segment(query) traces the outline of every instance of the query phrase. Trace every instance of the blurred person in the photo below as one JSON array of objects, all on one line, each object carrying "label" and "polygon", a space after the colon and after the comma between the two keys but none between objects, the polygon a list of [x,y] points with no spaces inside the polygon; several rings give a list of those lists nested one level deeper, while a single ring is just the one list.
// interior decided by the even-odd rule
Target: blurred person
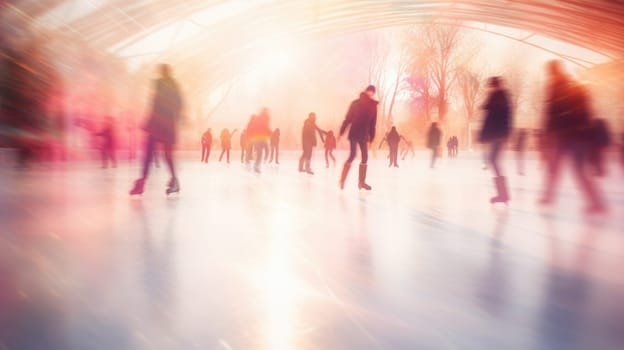
[{"label": "blurred person", "polygon": [[150,117],[146,124],[145,129],[148,134],[146,145],[146,149],[141,178],[135,181],[134,186],[130,192],[131,195],[142,194],[144,191],[144,185],[148,175],[149,167],[155,152],[155,148],[157,144],[162,144],[164,151],[164,155],[171,177],[166,190],[166,194],[176,193],[180,191],[179,183],[176,175],[173,158],[173,147],[176,141],[176,133],[177,125],[180,121],[183,102],[177,82],[173,78],[171,74],[171,67],[167,64],[162,64],[158,66],[159,77],[154,83],[154,91],[152,109]]},{"label": "blurred person", "polygon": [[621,162],[623,167],[624,167],[624,132],[621,136],[620,153]]},{"label": "blurred person", "polygon": [[452,139],[452,154],[453,158],[457,158],[458,155],[459,143],[457,136],[453,136]]},{"label": "blurred person", "polygon": [[280,134],[280,130],[281,129],[277,128],[272,132],[270,142],[270,158],[269,163],[272,163],[275,158],[275,163],[279,165],[279,152]]},{"label": "blurred person", "polygon": [[491,77],[488,81],[488,96],[485,103],[482,107],[485,112],[485,118],[482,129],[479,136],[479,142],[489,145],[488,162],[494,170],[494,181],[497,192],[496,196],[490,199],[491,203],[501,202],[506,203],[510,200],[506,180],[502,173],[499,162],[500,154],[505,143],[511,131],[511,112],[508,93],[503,86],[502,78],[498,77]]},{"label": "blurred person", "polygon": [[406,137],[401,136],[402,141],[403,140],[405,145],[402,150],[401,159],[404,160],[408,153],[411,153],[411,157],[413,158],[415,157],[415,153],[413,143],[412,141],[405,138]]},{"label": "blurred person", "polygon": [[590,164],[595,175],[601,177],[606,175],[606,170],[604,162],[604,154],[611,142],[610,135],[607,123],[604,119],[597,118],[592,120],[590,135],[591,135],[589,155]]},{"label": "blurred person", "polygon": [[241,163],[245,163],[245,158],[248,145],[249,141],[248,143],[247,131],[245,128],[241,133],[239,143],[241,150]]},{"label": "blurred person", "polygon": [[245,143],[245,152],[244,163],[246,164],[250,164],[250,163],[253,158],[254,145],[252,143],[250,139],[250,131],[249,126],[255,124],[258,116],[254,114],[255,115],[251,115],[246,128],[247,131]]},{"label": "blurred person", "polygon": [[100,148],[101,152],[102,168],[107,168],[109,159],[114,169],[116,167],[115,146],[115,139],[116,137],[113,118],[108,115],[105,119],[103,127],[99,132],[94,134],[102,138],[102,140]]},{"label": "blurred person", "polygon": [[249,140],[251,147],[255,152],[255,157],[254,170],[257,174],[261,172],[260,166],[263,159],[263,153],[268,151],[268,142],[271,136],[269,112],[267,108],[263,108],[259,115],[255,118],[251,119],[247,129]]},{"label": "blurred person", "polygon": [[220,134],[221,148],[222,149],[221,153],[219,157],[219,162],[221,162],[224,155],[225,153],[226,157],[226,161],[229,165],[230,161],[231,141],[231,139],[234,135],[238,129],[234,129],[230,134],[229,129],[225,128],[224,128]]},{"label": "blurred person", "polygon": [[441,142],[441,138],[442,134],[440,129],[438,127],[436,122],[432,122],[429,130],[427,134],[427,147],[432,150],[431,162],[430,163],[430,168],[434,169],[436,160],[438,156],[439,148]]},{"label": "blurred person", "polygon": [[324,137],[325,131],[321,130],[316,124],[316,114],[312,111],[308,116],[304,123],[302,130],[302,144],[303,152],[301,156],[299,162],[299,172],[305,172],[309,174],[315,174],[311,169],[311,161],[313,149],[317,144],[316,133],[318,132],[322,142],[325,142]]},{"label": "blurred person", "polygon": [[453,156],[453,138],[451,137],[450,136],[448,140],[447,141],[447,145],[446,143],[447,149],[447,154],[448,158],[452,158]]},{"label": "blurred person", "polygon": [[366,182],[368,154],[368,144],[374,140],[376,128],[378,101],[373,99],[376,92],[375,86],[370,85],[361,93],[359,97],[351,103],[344,121],[341,126],[339,134],[341,137],[346,131],[347,127],[350,127],[348,137],[350,144],[350,153],[342,169],[339,185],[343,189],[351,164],[356,157],[357,147],[360,147],[361,157],[361,162],[359,168],[358,188],[368,190],[373,189]]},{"label": "blurred person", "polygon": [[128,137],[129,159],[130,160],[134,160],[136,157],[136,124],[133,120],[129,120],[127,124]]},{"label": "blurred person", "polygon": [[332,130],[329,130],[326,135],[325,137],[324,148],[325,152],[326,168],[329,168],[329,158],[331,158],[333,163],[333,165],[335,168],[336,160],[334,156],[333,153],[337,146],[336,138]]},{"label": "blurred person", "polygon": [[398,161],[397,163],[398,155],[398,147],[401,140],[401,137],[397,131],[395,126],[392,126],[391,130],[388,132],[382,141],[382,144],[385,140],[389,147],[389,163],[388,167],[394,166],[398,168]]},{"label": "blurred person", "polygon": [[517,172],[520,175],[525,175],[524,170],[524,160],[526,148],[527,139],[528,135],[527,131],[524,129],[519,129],[515,139],[514,150],[516,152]]},{"label": "blurred person", "polygon": [[588,202],[586,213],[596,213],[605,211],[606,207],[593,180],[586,172],[586,166],[590,142],[588,131],[591,127],[591,121],[590,102],[588,93],[584,87],[569,77],[562,67],[562,61],[549,61],[546,67],[548,78],[548,86],[546,104],[546,114],[543,144],[547,147],[545,151],[547,162],[547,175],[540,204],[549,205],[554,202],[556,189],[559,181],[561,163],[567,156],[573,160],[573,171]]},{"label": "blurred person", "polygon": [[2,70],[0,76],[0,139],[16,149],[18,166],[24,167],[38,155],[47,148],[49,137],[48,122],[45,118],[46,114],[47,97],[51,90],[54,81],[47,79],[50,75],[48,71],[53,66],[43,64],[39,59],[39,48],[35,43],[22,50],[4,50],[0,56],[0,66]]},{"label": "blurred person", "polygon": [[201,141],[202,151],[202,156],[201,160],[202,162],[207,163],[209,158],[212,144],[213,140],[211,132],[211,128],[208,128],[202,135]]}]

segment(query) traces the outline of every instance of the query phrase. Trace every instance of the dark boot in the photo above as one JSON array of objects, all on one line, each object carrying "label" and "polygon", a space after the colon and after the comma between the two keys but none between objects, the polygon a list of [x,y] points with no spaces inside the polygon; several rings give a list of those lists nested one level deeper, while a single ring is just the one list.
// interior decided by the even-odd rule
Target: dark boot
[{"label": "dark boot", "polygon": [[361,189],[370,190],[373,188],[364,182],[366,181],[367,165],[365,164],[360,164],[359,169],[359,175],[358,188]]},{"label": "dark boot", "polygon": [[491,198],[490,201],[492,203],[499,203],[497,202],[507,203],[510,199],[508,192],[506,181],[506,177],[500,176],[494,178],[495,185],[497,190],[497,196]]},{"label": "dark boot", "polygon": [[141,179],[136,180],[133,187],[130,191],[129,194],[132,195],[138,195],[143,194],[144,190],[145,179],[141,178]]},{"label": "dark boot", "polygon": [[180,191],[179,183],[178,182],[177,178],[173,177],[168,184],[168,186],[166,190],[166,194],[168,195],[172,193],[176,193]]},{"label": "dark boot", "polygon": [[345,182],[351,166],[351,163],[345,163],[343,167],[343,168],[340,179],[340,189],[343,189],[344,187]]}]

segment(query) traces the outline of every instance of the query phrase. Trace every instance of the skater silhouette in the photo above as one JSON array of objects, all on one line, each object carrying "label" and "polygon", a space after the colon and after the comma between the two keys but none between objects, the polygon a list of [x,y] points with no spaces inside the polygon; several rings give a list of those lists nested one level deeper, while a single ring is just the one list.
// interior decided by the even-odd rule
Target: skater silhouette
[{"label": "skater silhouette", "polygon": [[587,173],[586,167],[588,151],[587,131],[591,126],[590,98],[588,92],[584,87],[567,75],[562,66],[562,62],[557,60],[548,62],[547,67],[549,78],[548,95],[546,101],[546,118],[544,135],[545,139],[543,143],[548,147],[544,150],[547,160],[547,175],[543,195],[539,203],[549,205],[553,203],[560,173],[561,162],[567,157],[573,158],[574,172],[588,203],[586,213],[594,213],[606,211],[606,207],[596,185],[593,180]]},{"label": "skater silhouette", "polygon": [[336,162],[336,160],[333,154],[333,152],[336,148],[337,143],[336,140],[335,136],[332,130],[329,130],[326,135],[325,138],[324,147],[325,153],[326,167],[329,168],[329,158],[331,158],[334,166],[335,166]]},{"label": "skater silhouette", "polygon": [[395,127],[393,126],[382,141],[382,144],[385,140],[389,147],[389,163],[388,167],[394,166],[398,168],[398,161],[397,163],[398,155],[398,149],[400,141],[401,141],[401,137]]},{"label": "skater silhouette", "polygon": [[239,143],[241,151],[241,160],[240,158],[241,163],[245,163],[245,158],[249,142],[248,143],[247,130],[243,129],[242,133],[241,131],[240,139]]},{"label": "skater silhouette", "polygon": [[146,125],[145,129],[148,134],[145,150],[145,156],[141,178],[135,181],[134,186],[130,192],[131,195],[142,194],[144,190],[144,185],[149,172],[149,166],[154,155],[155,146],[159,143],[163,145],[165,158],[171,177],[166,190],[167,194],[179,192],[179,185],[174,166],[172,150],[176,140],[176,133],[177,125],[181,117],[181,112],[183,104],[182,98],[176,81],[172,78],[170,65],[165,64],[161,64],[158,68],[160,76],[154,83],[154,93],[152,109],[150,117]]},{"label": "skater silhouette", "polygon": [[212,136],[211,132],[211,128],[208,128],[203,134],[201,139],[202,149],[202,162],[207,163],[209,158],[213,139]]},{"label": "skater silhouette", "polygon": [[223,129],[220,135],[221,147],[222,151],[219,157],[219,162],[221,162],[224,155],[225,153],[226,157],[226,161],[229,165],[230,161],[231,139],[235,133],[236,133],[237,129],[235,129],[230,133],[228,129],[226,128],[224,129]]},{"label": "skater silhouette", "polygon": [[247,130],[251,147],[255,152],[255,157],[254,170],[257,174],[261,172],[260,166],[263,159],[263,153],[268,151],[268,142],[271,136],[269,112],[267,108],[263,108],[259,115],[255,118],[251,119],[249,124]]},{"label": "skater silhouette", "polygon": [[102,138],[101,151],[102,164],[102,168],[108,168],[108,161],[110,160],[113,168],[116,167],[115,146],[115,134],[114,121],[112,117],[108,116],[105,119],[103,128],[100,132],[96,133],[96,136],[100,136]]},{"label": "skater silhouette", "polygon": [[401,136],[401,138],[404,142],[405,145],[402,150],[401,159],[404,160],[405,160],[406,157],[408,152],[411,153],[411,157],[413,158],[415,157],[415,153],[413,143],[412,141],[405,138],[406,137]]},{"label": "skater silhouette", "polygon": [[350,144],[350,153],[342,169],[339,185],[342,190],[352,163],[356,156],[356,150],[359,145],[361,153],[361,162],[359,168],[358,188],[368,190],[373,189],[366,182],[368,154],[368,144],[374,140],[376,128],[378,101],[373,99],[376,89],[373,85],[369,85],[360,95],[359,98],[353,101],[341,126],[339,135],[342,136],[346,131],[347,127],[350,127],[348,137]]},{"label": "skater silhouette", "polygon": [[280,164],[279,161],[279,152],[280,134],[280,130],[281,129],[277,128],[272,132],[270,142],[270,158],[269,163],[272,163],[274,159],[276,164]]},{"label": "skater silhouette", "polygon": [[432,122],[429,130],[427,136],[427,147],[431,149],[432,153],[431,157],[430,168],[434,169],[436,160],[438,156],[439,148],[441,140],[441,132],[437,125],[437,122]]},{"label": "skater silhouette", "polygon": [[501,171],[499,163],[500,154],[505,143],[511,131],[511,114],[508,93],[502,85],[502,79],[499,77],[491,77],[488,81],[488,96],[483,107],[486,115],[481,132],[479,136],[479,142],[490,145],[488,158],[488,162],[493,169],[495,177],[494,181],[497,192],[496,196],[490,199],[491,203],[501,202],[506,203],[510,200],[506,180]]},{"label": "skater silhouette", "polygon": [[601,177],[606,175],[606,170],[604,158],[604,154],[611,142],[609,130],[607,123],[604,119],[597,118],[592,121],[590,136],[590,147],[589,158],[591,166],[593,169],[594,174]]},{"label": "skater silhouette", "polygon": [[525,155],[528,132],[524,129],[519,129],[516,137],[516,141],[514,147],[514,151],[516,152],[517,172],[520,175],[524,175],[525,173],[524,159]]},{"label": "skater silhouette", "polygon": [[305,172],[309,174],[314,174],[310,166],[313,149],[317,144],[316,133],[318,132],[322,142],[325,142],[324,137],[325,132],[319,128],[316,124],[316,116],[314,112],[310,112],[307,118],[304,122],[302,130],[302,144],[303,152],[300,158],[299,163],[299,172]]}]

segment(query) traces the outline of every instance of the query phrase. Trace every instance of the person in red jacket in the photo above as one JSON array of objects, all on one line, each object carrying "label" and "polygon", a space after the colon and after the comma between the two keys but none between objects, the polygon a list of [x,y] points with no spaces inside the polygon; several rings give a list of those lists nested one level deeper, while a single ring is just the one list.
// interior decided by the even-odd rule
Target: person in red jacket
[{"label": "person in red jacket", "polygon": [[257,174],[261,172],[260,165],[263,159],[263,155],[268,149],[268,142],[271,136],[270,121],[269,112],[267,108],[263,108],[259,115],[255,118],[251,119],[246,129],[249,141],[256,153],[255,156],[254,170]]},{"label": "person in red jacket", "polygon": [[336,162],[336,160],[333,154],[333,152],[336,148],[337,144],[335,136],[332,130],[329,130],[326,135],[324,145],[325,153],[326,167],[329,168],[329,158],[331,158],[334,166],[335,166]]}]

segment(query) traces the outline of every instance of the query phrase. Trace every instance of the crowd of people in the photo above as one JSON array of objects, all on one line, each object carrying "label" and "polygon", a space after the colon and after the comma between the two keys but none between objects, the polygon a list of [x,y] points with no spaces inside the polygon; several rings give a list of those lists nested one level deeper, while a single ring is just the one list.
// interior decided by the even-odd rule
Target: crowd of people
[{"label": "crowd of people", "polygon": [[[563,69],[560,61],[552,61],[547,65],[548,83],[544,129],[540,136],[540,150],[547,169],[544,190],[539,203],[546,205],[554,203],[563,160],[569,157],[573,163],[572,170],[588,203],[587,211],[591,213],[606,211],[605,201],[592,176],[605,174],[603,154],[610,141],[608,129],[605,120],[592,117],[589,94],[584,86],[570,77]],[[182,105],[182,97],[168,65],[160,65],[160,77],[155,84],[152,110],[145,129],[148,133],[142,175],[136,182],[130,194],[142,194],[156,144],[162,143],[165,157],[171,176],[167,190],[168,194],[178,192],[180,188],[176,175],[172,155],[176,127]],[[510,93],[505,87],[504,79],[500,77],[490,77],[487,83],[487,97],[483,103],[484,121],[478,140],[487,147],[487,166],[493,170],[493,181],[496,194],[490,199],[490,203],[507,203],[511,200],[507,178],[501,164],[501,155],[513,129],[513,118],[510,106]],[[339,131],[339,136],[347,135],[349,143],[349,154],[340,173],[339,186],[343,189],[358,149],[361,157],[358,169],[358,189],[369,190],[373,188],[366,182],[369,144],[375,139],[377,116],[376,88],[371,85],[366,88],[356,100],[352,101]],[[279,162],[280,128],[271,129],[269,110],[264,108],[256,115],[252,115],[240,136],[241,162],[253,165],[254,171],[259,173],[263,162]],[[338,142],[332,131],[321,129],[316,122],[316,114],[311,112],[303,124],[301,136],[302,153],[299,159],[299,172],[314,174],[311,164],[313,151],[318,143],[317,134],[324,146],[326,166],[336,162],[333,152]],[[398,167],[399,145],[402,140],[407,145],[403,158],[410,149],[413,153],[413,145],[393,126],[383,137],[379,147],[386,143],[389,148],[389,167]],[[431,151],[430,167],[434,168],[440,152],[442,131],[437,122],[432,122],[426,137],[426,145]],[[103,166],[110,160],[115,165],[115,159],[112,153],[112,126],[108,125],[98,134],[104,139],[102,152]],[[513,148],[518,152],[518,174],[524,174],[523,154],[526,147],[528,132],[522,129],[517,132]],[[224,158],[229,164],[232,139],[237,130],[222,129],[220,137],[222,151],[218,161]],[[201,161],[208,162],[212,141],[211,128],[202,133],[201,144],[202,150]],[[457,136],[451,136],[447,142],[449,157],[457,157],[459,143]]]},{"label": "crowd of people", "polygon": [[[589,90],[565,71],[560,61],[550,61],[546,67],[547,80],[543,126],[537,135],[539,152],[545,167],[545,179],[540,204],[547,205],[554,203],[564,160],[570,159],[573,173],[588,204],[587,211],[591,213],[606,211],[606,203],[594,177],[606,175],[604,153],[612,142],[606,120],[593,116]],[[376,88],[370,84],[350,105],[337,137],[332,130],[318,127],[315,112],[310,112],[301,129],[301,154],[298,168],[299,172],[314,174],[312,167],[313,152],[319,138],[323,145],[326,168],[337,163],[333,153],[341,136],[345,135],[349,143],[349,154],[340,172],[339,187],[343,188],[359,149],[361,159],[358,168],[358,189],[372,190],[367,181],[368,153],[370,144],[376,136],[378,102],[375,98]],[[507,203],[511,200],[507,176],[499,161],[508,142],[516,153],[517,171],[520,176],[525,173],[524,154],[532,134],[525,129],[513,130],[513,119],[510,94],[502,77],[490,77],[487,82],[487,96],[482,106],[484,120],[478,139],[487,149],[485,160],[488,168],[492,169],[495,195],[490,199],[491,203]],[[173,157],[173,150],[183,105],[183,97],[169,65],[163,64],[158,67],[159,77],[154,83],[151,111],[143,129],[147,132],[141,175],[129,192],[134,195],[143,193],[151,164],[157,162],[157,148],[161,149],[171,176],[166,190],[167,194],[179,192],[180,188]],[[280,164],[280,128],[271,128],[269,110],[264,108],[250,117],[240,135],[241,163],[253,165],[253,170],[260,173],[262,162]],[[102,167],[116,166],[114,118],[106,116],[100,128],[88,127],[92,134],[100,140]],[[403,160],[410,153],[414,156],[414,144],[392,126],[384,135],[379,146],[388,145],[388,166],[398,168],[399,154]],[[431,150],[430,168],[434,168],[441,152],[442,129],[434,120],[426,134],[425,146]],[[232,141],[238,130],[224,128],[219,135],[221,150],[219,160],[229,163]],[[213,141],[212,128],[207,128],[201,136],[201,161],[207,163],[210,157]],[[448,138],[446,144],[449,158],[457,158],[460,140],[454,135]],[[32,112],[14,107],[23,103],[3,104],[3,111],[13,111],[13,117],[26,113],[25,123]],[[19,148],[22,162],[30,156],[32,142],[24,142],[28,147]],[[30,140],[27,133],[13,140]],[[624,135],[621,160],[624,166]],[[4,93],[11,96],[12,90]],[[24,130],[35,130],[26,126]]]}]

